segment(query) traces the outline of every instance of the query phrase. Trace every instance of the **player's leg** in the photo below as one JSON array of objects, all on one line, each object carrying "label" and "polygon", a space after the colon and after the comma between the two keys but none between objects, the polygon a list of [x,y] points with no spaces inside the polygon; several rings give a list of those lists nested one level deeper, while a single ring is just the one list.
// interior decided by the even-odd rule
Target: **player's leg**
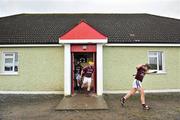
[{"label": "player's leg", "polygon": [[138,90],[140,94],[141,104],[145,104],[145,95],[144,90],[141,86],[139,89],[138,87]]},{"label": "player's leg", "polygon": [[79,86],[79,74],[77,74],[76,77],[77,83],[78,88]]},{"label": "player's leg", "polygon": [[88,90],[89,92],[91,88],[91,84],[92,78],[88,78],[88,82],[87,80],[88,84],[87,92]]},{"label": "player's leg", "polygon": [[87,77],[84,77],[83,80],[83,84],[82,82],[81,88],[84,88],[85,84],[87,84]]},{"label": "player's leg", "polygon": [[128,99],[130,96],[134,95],[139,87],[139,83],[138,85],[139,81],[138,80],[134,80],[132,85],[132,89],[124,96],[124,99]]},{"label": "player's leg", "polygon": [[81,86],[81,88],[84,88],[85,87],[87,83],[83,83]]},{"label": "player's leg", "polygon": [[84,82],[81,86],[81,88],[84,88],[85,84]]},{"label": "player's leg", "polygon": [[87,91],[86,94],[89,98],[90,95],[90,91],[91,85],[91,78],[86,78]]},{"label": "player's leg", "polygon": [[92,82],[88,82],[87,92],[88,91],[90,91],[91,83]]},{"label": "player's leg", "polygon": [[121,105],[124,106],[125,101],[131,96],[135,94],[138,88],[137,80],[136,79],[133,81],[132,88],[125,96],[121,98]]},{"label": "player's leg", "polygon": [[141,87],[139,87],[138,90],[140,94],[141,98],[139,99],[141,99],[141,103],[144,110],[149,110],[151,108],[149,106],[145,104],[145,96],[144,89]]},{"label": "player's leg", "polygon": [[124,106],[125,102],[129,97],[134,95],[136,93],[137,89],[136,88],[132,88],[125,96],[121,98],[121,105]]},{"label": "player's leg", "polygon": [[125,100],[129,98],[129,97],[134,95],[136,93],[137,89],[136,88],[132,88],[124,97]]}]

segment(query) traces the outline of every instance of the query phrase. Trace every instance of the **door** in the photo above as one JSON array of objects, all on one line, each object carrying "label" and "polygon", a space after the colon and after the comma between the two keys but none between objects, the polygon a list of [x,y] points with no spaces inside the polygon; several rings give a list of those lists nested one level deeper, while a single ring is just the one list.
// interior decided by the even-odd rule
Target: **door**
[{"label": "door", "polygon": [[92,61],[94,62],[94,66],[95,70],[93,76],[94,74],[93,79],[91,83],[91,85],[93,89],[91,91],[95,93],[96,93],[96,88],[97,90],[96,85],[96,45],[94,44],[83,44],[79,45],[71,45],[71,73],[72,71],[71,76],[71,92],[72,96],[76,91],[77,93],[77,86],[76,73],[77,71],[76,66],[77,62],[80,62],[82,66],[83,67],[87,66],[88,62],[88,61]]},{"label": "door", "polygon": [[[88,66],[89,65],[88,62],[90,61],[94,62],[94,71],[92,80],[91,85],[91,92],[96,93],[96,53],[92,52],[86,52],[88,53],[82,52],[84,53],[78,52],[72,52],[71,57],[72,55],[72,80],[71,84],[72,82],[71,88],[72,96],[75,93],[82,93],[86,92],[82,89],[78,89],[80,88],[82,84],[83,79],[82,77],[82,81],[79,83],[77,79],[77,74],[80,74],[83,68]],[[86,85],[85,87],[87,87]],[[79,67],[80,66],[82,67]],[[80,90],[82,91],[79,91]]]}]

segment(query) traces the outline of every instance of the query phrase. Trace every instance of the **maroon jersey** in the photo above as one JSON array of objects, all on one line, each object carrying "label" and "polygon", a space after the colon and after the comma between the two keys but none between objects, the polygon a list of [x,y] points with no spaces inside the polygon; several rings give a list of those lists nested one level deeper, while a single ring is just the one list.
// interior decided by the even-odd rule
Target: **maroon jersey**
[{"label": "maroon jersey", "polygon": [[76,64],[75,67],[75,74],[81,74],[82,66],[80,64]]},{"label": "maroon jersey", "polygon": [[137,69],[137,73],[136,74],[135,79],[141,81],[142,82],[145,75],[146,70],[142,67],[141,67]]},{"label": "maroon jersey", "polygon": [[84,75],[86,77],[91,77],[94,71],[94,68],[92,67],[88,67],[90,66],[86,67],[83,69]]}]

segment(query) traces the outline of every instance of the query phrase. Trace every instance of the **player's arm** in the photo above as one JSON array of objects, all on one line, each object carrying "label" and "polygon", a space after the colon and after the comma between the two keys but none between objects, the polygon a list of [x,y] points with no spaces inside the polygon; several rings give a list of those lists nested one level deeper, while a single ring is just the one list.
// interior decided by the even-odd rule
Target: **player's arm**
[{"label": "player's arm", "polygon": [[81,76],[80,74],[81,78],[82,78],[84,71],[84,67],[81,71]]},{"label": "player's arm", "polygon": [[94,79],[93,75],[94,77],[94,73],[92,73],[91,77],[92,81]]},{"label": "player's arm", "polygon": [[157,70],[149,71],[149,70],[144,73],[147,74],[157,73]]},{"label": "player's arm", "polygon": [[84,72],[85,73],[87,66],[86,66],[82,69],[81,73],[81,77],[83,77]]}]

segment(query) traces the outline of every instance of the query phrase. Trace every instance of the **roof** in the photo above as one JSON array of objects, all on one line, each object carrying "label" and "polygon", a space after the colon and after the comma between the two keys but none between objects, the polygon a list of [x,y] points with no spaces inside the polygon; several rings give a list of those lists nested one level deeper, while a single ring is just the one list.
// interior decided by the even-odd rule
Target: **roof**
[{"label": "roof", "polygon": [[62,39],[106,39],[106,36],[102,34],[97,31],[92,27],[85,22],[83,21],[82,20],[79,24],[63,35],[59,37]]},{"label": "roof", "polygon": [[0,44],[59,44],[59,37],[61,36],[70,30],[75,26],[81,21],[85,21],[95,29],[108,37],[108,43],[180,43],[180,20],[176,19],[147,14],[21,14],[13,16],[5,17],[0,18]]},{"label": "roof", "polygon": [[107,37],[99,32],[87,23],[85,21],[81,21],[80,23],[61,36],[60,35],[59,42],[60,43],[75,43],[79,44],[86,43],[107,43]]}]

